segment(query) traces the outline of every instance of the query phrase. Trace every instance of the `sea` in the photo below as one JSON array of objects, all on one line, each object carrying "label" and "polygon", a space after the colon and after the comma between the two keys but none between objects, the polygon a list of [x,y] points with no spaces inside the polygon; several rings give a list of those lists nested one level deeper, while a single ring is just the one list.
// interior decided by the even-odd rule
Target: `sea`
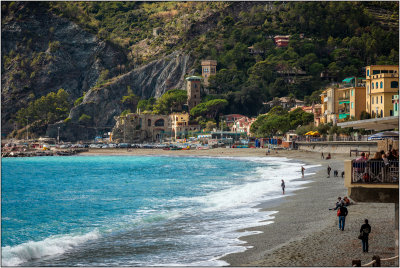
[{"label": "sea", "polygon": [[191,157],[157,156],[48,156],[50,157],[2,158],[1,179],[2,194],[1,199],[1,228],[2,266],[180,266],[222,266],[228,264],[219,258],[230,253],[242,252],[249,248],[239,237],[258,233],[249,228],[273,223],[275,211],[261,211],[260,204],[284,198],[281,187],[281,179],[285,179],[286,189],[285,196],[290,195],[309,181],[301,177],[300,169],[303,164],[283,157]]}]

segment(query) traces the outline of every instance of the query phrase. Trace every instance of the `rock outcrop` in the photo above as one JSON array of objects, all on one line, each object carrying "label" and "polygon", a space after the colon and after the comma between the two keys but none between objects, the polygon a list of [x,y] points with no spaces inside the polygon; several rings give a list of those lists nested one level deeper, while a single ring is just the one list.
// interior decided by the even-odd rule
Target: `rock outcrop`
[{"label": "rock outcrop", "polygon": [[[133,70],[128,73],[115,78],[110,82],[99,88],[94,88],[88,91],[81,104],[71,109],[68,122],[60,122],[48,126],[47,135],[51,137],[57,137],[58,126],[62,130],[60,139],[73,141],[78,140],[92,139],[94,136],[106,131],[110,131],[116,123],[114,117],[121,114],[123,107],[121,100],[124,95],[127,95],[127,90],[128,86],[132,89],[135,94],[147,98],[151,96],[159,97],[166,91],[173,88],[185,89],[184,77],[188,74],[192,74],[191,66],[193,65],[193,60],[189,55],[182,52],[175,52],[164,58],[152,62],[139,68]],[[84,121],[80,120],[83,115],[87,115],[89,119]]]},{"label": "rock outcrop", "polygon": [[108,70],[111,77],[118,74],[118,65],[124,64],[127,60],[125,55],[121,49],[110,43],[99,39],[95,35],[84,30],[74,23],[68,20],[55,15],[50,12],[45,2],[13,2],[13,6],[2,12],[2,45],[1,49],[2,55],[2,76],[1,80],[2,90],[2,113],[1,118],[3,135],[9,133],[13,127],[10,120],[19,109],[26,106],[28,102],[61,88],[65,89],[70,94],[72,102],[96,84],[100,74],[104,70]]}]

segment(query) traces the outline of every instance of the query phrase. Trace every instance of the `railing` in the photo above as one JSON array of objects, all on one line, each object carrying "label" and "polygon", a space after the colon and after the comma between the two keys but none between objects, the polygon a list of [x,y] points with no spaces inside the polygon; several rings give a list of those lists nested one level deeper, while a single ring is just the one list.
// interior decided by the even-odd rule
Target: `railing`
[{"label": "railing", "polygon": [[352,160],[352,175],[351,179],[352,183],[365,183],[369,184],[382,183],[399,183],[399,160],[388,161],[388,165],[387,163],[386,166],[383,160],[376,160],[360,161]]},{"label": "railing", "polygon": [[399,258],[399,255],[392,257],[384,259],[382,259],[378,256],[374,255],[372,258],[372,261],[366,264],[361,265],[361,260],[353,260],[352,262],[352,266],[355,267],[366,267],[370,266],[377,267],[381,267],[381,262],[391,261],[396,260]]}]

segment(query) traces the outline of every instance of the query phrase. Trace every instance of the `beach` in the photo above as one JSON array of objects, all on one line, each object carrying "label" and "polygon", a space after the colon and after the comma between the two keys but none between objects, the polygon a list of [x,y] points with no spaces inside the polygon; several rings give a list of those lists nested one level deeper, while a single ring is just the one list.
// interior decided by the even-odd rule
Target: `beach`
[{"label": "beach", "polygon": [[[374,255],[386,258],[396,256],[395,245],[395,211],[394,204],[372,203],[355,203],[348,207],[349,214],[346,218],[346,224],[344,232],[338,229],[338,218],[335,211],[328,209],[334,207],[338,197],[347,196],[347,190],[340,175],[344,168],[344,159],[351,159],[348,155],[340,154],[332,154],[332,159],[328,160],[322,159],[320,153],[306,152],[294,150],[288,151],[278,150],[280,151],[270,153],[269,157],[284,157],[303,162],[307,165],[321,165],[312,169],[314,174],[308,175],[309,170],[305,171],[305,180],[311,181],[293,194],[278,200],[259,205],[260,209],[266,211],[278,211],[274,216],[273,223],[262,226],[237,231],[259,231],[254,235],[240,237],[248,248],[245,252],[226,255],[221,258],[232,266],[351,266],[352,260],[361,260],[362,264],[369,263]],[[266,149],[252,148],[242,148],[238,149],[224,148],[218,148],[207,150],[189,150],[171,151],[156,149],[92,149],[80,155],[165,155],[188,156],[214,156],[235,157],[246,156],[261,157],[265,156]],[[369,253],[362,253],[361,242],[357,237],[365,218],[369,220],[372,230],[369,240]],[[398,266],[398,261],[387,261],[382,263],[382,266]],[[332,169],[330,178],[328,178],[326,170],[328,163]],[[339,177],[333,177],[333,170],[339,170]],[[290,185],[286,184],[286,188],[290,190]]]}]

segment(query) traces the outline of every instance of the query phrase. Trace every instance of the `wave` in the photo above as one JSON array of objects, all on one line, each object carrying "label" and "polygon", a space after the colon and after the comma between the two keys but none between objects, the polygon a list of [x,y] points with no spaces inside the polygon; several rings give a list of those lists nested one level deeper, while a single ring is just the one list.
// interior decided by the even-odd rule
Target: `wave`
[{"label": "wave", "polygon": [[33,260],[42,258],[48,256],[60,255],[73,248],[79,245],[88,241],[98,239],[100,235],[97,229],[93,231],[82,235],[71,234],[69,235],[58,235],[52,236],[41,241],[31,241],[15,246],[8,246],[2,247],[2,266],[17,266],[23,263]]}]

